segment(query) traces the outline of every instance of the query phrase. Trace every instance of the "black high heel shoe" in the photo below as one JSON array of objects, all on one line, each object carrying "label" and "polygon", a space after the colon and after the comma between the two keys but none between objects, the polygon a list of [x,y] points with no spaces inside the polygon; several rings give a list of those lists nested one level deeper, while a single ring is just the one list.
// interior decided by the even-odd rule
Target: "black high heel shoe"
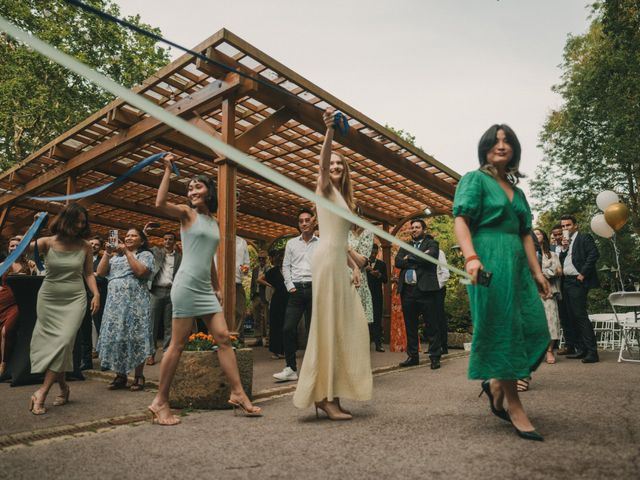
[{"label": "black high heel shoe", "polygon": [[490,380],[486,380],[481,383],[481,391],[479,397],[484,393],[486,394],[489,399],[491,412],[496,416],[504,421],[511,422],[510,418],[506,410],[499,410],[495,407],[493,394],[491,393],[490,386]]},{"label": "black high heel shoe", "polygon": [[518,429],[518,428],[514,426],[514,428],[518,436],[524,439],[529,440],[536,441],[540,441],[540,442],[544,441],[544,437],[535,431],[522,431]]}]

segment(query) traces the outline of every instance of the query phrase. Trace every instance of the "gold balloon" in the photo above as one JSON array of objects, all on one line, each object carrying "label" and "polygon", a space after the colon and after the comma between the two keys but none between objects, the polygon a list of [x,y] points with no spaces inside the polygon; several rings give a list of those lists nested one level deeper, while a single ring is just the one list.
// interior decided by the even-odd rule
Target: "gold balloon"
[{"label": "gold balloon", "polygon": [[621,203],[615,203],[606,208],[604,214],[606,222],[616,231],[620,230],[627,222],[629,217],[629,209],[625,204]]}]

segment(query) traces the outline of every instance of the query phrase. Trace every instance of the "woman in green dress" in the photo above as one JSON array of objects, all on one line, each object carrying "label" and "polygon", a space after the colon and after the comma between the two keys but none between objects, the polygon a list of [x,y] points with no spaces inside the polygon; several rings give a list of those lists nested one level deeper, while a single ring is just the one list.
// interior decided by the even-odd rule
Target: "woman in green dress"
[{"label": "woman in green dress", "polygon": [[90,233],[88,215],[85,207],[73,203],[66,206],[53,221],[49,228],[53,235],[37,239],[38,250],[45,255],[46,276],[38,293],[37,306],[37,322],[33,332],[30,347],[32,373],[46,372],[43,384],[32,396],[30,402],[30,410],[35,416],[46,413],[44,403],[51,387],[58,381],[60,388],[60,393],[53,402],[53,406],[61,406],[69,401],[70,390],[65,381],[65,372],[73,369],[72,355],[75,337],[85,315],[87,304],[86,284],[93,295],[90,306],[92,315],[96,313],[100,304],[100,297],[93,269],[92,248],[86,239]]},{"label": "woman in green dress", "polygon": [[[549,339],[546,318],[538,287],[545,298],[549,296],[549,285],[539,267],[531,234],[531,212],[524,194],[516,185],[522,175],[519,171],[521,148],[515,133],[507,125],[493,125],[481,138],[478,148],[480,168],[463,176],[457,188],[454,202],[455,232],[465,259],[465,269],[474,278],[468,288],[474,329],[468,375],[470,379],[482,379],[482,391],[489,397],[491,412],[498,417],[511,422],[519,436],[526,439],[542,441],[543,437],[537,433],[524,410],[517,391],[516,379],[528,377],[539,364],[545,354]],[[493,273],[492,281],[489,287],[477,285],[478,274],[482,269]],[[503,407],[503,401],[507,401],[508,413]]]}]

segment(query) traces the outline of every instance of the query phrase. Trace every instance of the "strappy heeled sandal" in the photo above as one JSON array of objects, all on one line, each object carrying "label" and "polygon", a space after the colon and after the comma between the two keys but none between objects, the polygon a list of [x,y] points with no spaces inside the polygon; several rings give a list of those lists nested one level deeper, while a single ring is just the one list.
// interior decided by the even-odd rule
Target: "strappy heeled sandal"
[{"label": "strappy heeled sandal", "polygon": [[109,385],[108,389],[111,390],[123,389],[127,388],[127,378],[126,376],[121,374],[117,374],[115,378]]},{"label": "strappy heeled sandal", "polygon": [[229,399],[227,403],[233,407],[234,416],[237,415],[236,409],[240,409],[241,415],[248,417],[262,417],[262,408],[255,406],[251,406],[251,408],[247,408],[243,403]]},{"label": "strappy heeled sandal", "polygon": [[61,406],[67,404],[69,401],[70,392],[70,388],[67,386],[65,390],[61,390],[60,394],[56,396],[53,402],[53,406]]},{"label": "strappy heeled sandal", "polygon": [[44,399],[42,402],[38,403],[35,393],[31,396],[29,410],[33,415],[42,415],[46,413],[46,409],[44,407]]},{"label": "strappy heeled sandal", "polygon": [[[171,413],[169,406],[166,402],[162,407],[155,407],[151,405],[147,407],[148,410],[151,414],[151,424],[157,424],[163,426],[172,426],[180,424],[181,422],[179,418]],[[161,419],[161,412],[165,412],[163,411],[168,410],[168,415]]]}]

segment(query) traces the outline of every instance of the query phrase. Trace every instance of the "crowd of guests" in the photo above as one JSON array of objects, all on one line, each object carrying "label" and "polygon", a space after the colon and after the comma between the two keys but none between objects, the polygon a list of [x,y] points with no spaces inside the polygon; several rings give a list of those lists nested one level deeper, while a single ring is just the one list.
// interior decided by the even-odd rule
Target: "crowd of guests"
[{"label": "crowd of guests", "polygon": [[[31,339],[31,372],[44,374],[44,383],[30,398],[30,411],[37,416],[46,413],[45,400],[56,382],[60,390],[52,405],[65,405],[71,396],[65,373],[73,369],[74,343],[84,368],[91,367],[91,321],[98,332],[97,354],[102,368],[116,373],[109,389],[145,389],[144,366],[155,362],[156,346],[162,333],[163,351],[158,393],[149,408],[155,422],[166,426],[180,423],[168,407],[169,388],[181,354],[197,319],[203,322],[218,342],[220,364],[232,388],[229,404],[251,417],[262,415],[243,390],[223,314],[215,257],[220,232],[214,216],[217,206],[214,180],[201,174],[190,180],[186,205],[167,201],[172,155],[164,157],[165,172],[157,194],[156,206],[180,221],[184,253],[177,250],[175,233],[163,234],[163,246],[150,248],[146,232],[153,224],[128,229],[122,238],[90,238],[89,214],[80,204],[70,203],[56,216],[49,228],[52,235],[32,241],[28,251],[41,251],[45,259],[46,275],[38,293],[37,322]],[[531,226],[531,213],[523,192],[518,189],[520,146],[514,132],[507,125],[494,125],[483,135],[478,148],[480,168],[462,177],[454,203],[455,231],[471,282],[469,293],[474,332],[468,378],[482,380],[481,391],[489,397],[491,413],[511,422],[519,436],[531,440],[542,440],[528,418],[518,396],[543,358],[552,365],[563,325],[565,349],[557,353],[587,363],[599,362],[594,332],[587,313],[587,292],[598,284],[595,265],[599,255],[592,236],[578,232],[577,218],[565,214],[549,234]],[[382,286],[388,279],[387,265],[377,258],[379,249],[371,232],[353,225],[318,205],[315,213],[303,208],[298,215],[299,235],[289,240],[282,251],[260,252],[252,276],[250,295],[256,330],[277,359],[284,356],[285,368],[272,376],[278,381],[299,380],[293,400],[302,409],[313,404],[335,421],[353,418],[340,404],[340,396],[363,401],[371,397],[372,379],[367,343],[382,353]],[[438,266],[403,248],[396,254],[397,286],[404,323],[407,358],[400,367],[419,364],[419,326],[422,322],[432,370],[440,368],[440,358],[447,348],[447,322],[444,307],[448,276],[446,257],[420,217],[410,220],[411,246],[443,262]],[[327,110],[324,116],[327,132],[321,153],[316,194],[356,212],[347,159],[331,150],[335,114]],[[0,375],[6,368],[17,316],[16,303],[3,275],[0,285]],[[243,281],[251,269],[246,240],[236,236],[236,331],[243,335],[246,299]],[[298,326],[303,317],[309,337],[301,373],[297,371]],[[30,274],[38,269],[23,257],[12,265],[7,274]],[[15,249],[20,237],[9,241],[9,250]],[[129,373],[134,372],[134,382],[128,386]],[[325,233],[316,235],[318,225]]]}]

